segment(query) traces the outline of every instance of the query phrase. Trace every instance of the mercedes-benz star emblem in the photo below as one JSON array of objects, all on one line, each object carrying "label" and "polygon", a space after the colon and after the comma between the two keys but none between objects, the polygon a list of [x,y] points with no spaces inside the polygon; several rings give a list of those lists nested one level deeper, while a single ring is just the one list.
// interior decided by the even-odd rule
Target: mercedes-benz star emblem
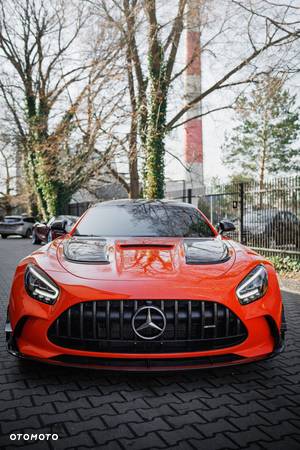
[{"label": "mercedes-benz star emblem", "polygon": [[143,339],[147,340],[151,340],[156,338],[162,335],[165,330],[166,326],[166,318],[163,312],[158,308],[154,306],[145,306],[138,309],[135,313],[132,319],[132,327],[136,335]]}]

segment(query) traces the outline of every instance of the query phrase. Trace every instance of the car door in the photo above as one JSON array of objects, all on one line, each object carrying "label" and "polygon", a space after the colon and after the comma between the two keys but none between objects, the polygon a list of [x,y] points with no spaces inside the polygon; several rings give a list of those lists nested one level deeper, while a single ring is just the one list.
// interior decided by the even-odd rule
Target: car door
[{"label": "car door", "polygon": [[47,242],[48,235],[51,223],[55,220],[55,217],[53,217],[46,223],[41,223],[36,226],[36,233],[39,240],[43,242]]}]

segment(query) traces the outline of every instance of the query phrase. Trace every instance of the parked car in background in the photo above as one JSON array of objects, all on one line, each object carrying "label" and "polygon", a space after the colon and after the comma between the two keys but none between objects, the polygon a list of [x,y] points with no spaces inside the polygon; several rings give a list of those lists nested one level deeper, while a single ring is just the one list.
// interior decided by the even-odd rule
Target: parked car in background
[{"label": "parked car in background", "polygon": [[39,222],[35,223],[32,232],[32,244],[39,244],[47,242],[50,242],[60,236],[70,231],[78,219],[78,217],[76,216],[65,215],[61,215],[56,217],[52,217],[47,223]]},{"label": "parked car in background", "polygon": [[3,239],[5,239],[9,236],[14,235],[22,236],[24,238],[30,238],[32,234],[32,230],[34,225],[35,220],[33,217],[23,214],[21,215],[5,216],[4,220],[0,222],[0,233]]},{"label": "parked car in background", "polygon": [[300,243],[300,222],[296,215],[290,211],[273,209],[261,209],[247,212],[244,217],[244,238],[248,245],[260,246],[265,246],[269,248],[275,248],[278,246],[287,246],[292,245],[299,249]]}]

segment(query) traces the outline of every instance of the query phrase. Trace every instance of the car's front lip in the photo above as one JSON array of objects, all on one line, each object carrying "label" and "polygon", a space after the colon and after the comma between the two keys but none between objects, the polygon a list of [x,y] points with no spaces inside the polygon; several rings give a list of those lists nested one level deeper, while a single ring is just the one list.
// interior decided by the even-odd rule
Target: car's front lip
[{"label": "car's front lip", "polygon": [[[194,358],[194,362],[191,363],[191,356],[187,357],[185,362],[183,358],[178,359],[174,358],[171,361],[175,363],[170,365],[170,359],[166,359],[169,364],[164,364],[165,359],[160,359],[161,364],[155,359],[155,366],[153,363],[154,359],[145,356],[145,358],[140,360],[143,364],[128,364],[127,361],[132,362],[132,358],[122,358],[122,364],[119,364],[120,358],[111,360],[114,364],[109,363],[108,358],[90,357],[88,362],[84,362],[84,357],[75,357],[71,363],[58,357],[54,358],[42,358],[30,356],[23,354],[14,348],[8,345],[8,352],[12,355],[21,359],[27,360],[59,366],[67,367],[113,371],[140,372],[156,372],[209,369],[221,367],[226,367],[236,365],[240,365],[258,361],[272,358],[276,356],[284,350],[284,341],[281,341],[280,346],[275,348],[272,352],[252,357],[239,357],[231,361],[227,360],[219,362],[217,358],[211,357],[204,357]],[[180,365],[178,365],[177,361],[180,361]]]}]

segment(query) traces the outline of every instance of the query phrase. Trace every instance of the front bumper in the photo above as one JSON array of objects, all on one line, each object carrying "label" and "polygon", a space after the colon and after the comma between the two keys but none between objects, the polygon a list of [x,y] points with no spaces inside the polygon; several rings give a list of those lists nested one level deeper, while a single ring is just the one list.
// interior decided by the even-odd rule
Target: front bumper
[{"label": "front bumper", "polygon": [[[168,283],[164,280],[152,280],[148,282],[126,281],[118,283],[114,280],[92,280],[83,283],[80,278],[66,276],[64,272],[52,271],[53,278],[61,288],[60,299],[52,307],[30,298],[24,288],[24,270],[27,262],[20,266],[15,275],[10,298],[6,333],[9,352],[16,356],[59,365],[117,370],[148,371],[196,369],[246,363],[274,356],[282,351],[284,346],[285,323],[280,292],[275,272],[270,270],[268,291],[263,298],[243,307],[236,298],[234,286],[238,285],[241,277],[237,269],[235,276],[219,278],[217,283],[206,282],[201,284],[181,281]],[[48,338],[49,328],[67,309],[81,302],[128,299],[126,301],[157,299],[181,300],[187,297],[192,301],[200,301],[217,302],[228,308],[240,319],[247,329],[247,338],[240,343],[223,348],[214,348],[198,349],[173,353],[161,352],[127,353],[120,351],[91,351],[61,347]]]},{"label": "front bumper", "polygon": [[[8,352],[14,356],[22,359],[62,366],[116,371],[149,372],[172,371],[204,369],[244,364],[274,357],[284,350],[285,342],[285,333],[287,328],[284,312],[282,308],[282,318],[280,330],[277,326],[274,320],[269,316],[259,319],[265,322],[269,332],[266,336],[266,340],[259,346],[251,347],[251,335],[249,344],[248,337],[246,342],[230,348],[203,352],[162,354],[158,355],[152,354],[97,354],[88,352],[76,351],[57,347],[55,352],[59,351],[57,354],[44,357],[37,355],[25,353],[19,349],[19,341],[24,349],[24,336],[21,338],[26,322],[25,318],[21,319],[13,332],[8,316],[5,329]],[[46,349],[40,348],[40,354]],[[51,349],[52,343],[48,343]]]}]

